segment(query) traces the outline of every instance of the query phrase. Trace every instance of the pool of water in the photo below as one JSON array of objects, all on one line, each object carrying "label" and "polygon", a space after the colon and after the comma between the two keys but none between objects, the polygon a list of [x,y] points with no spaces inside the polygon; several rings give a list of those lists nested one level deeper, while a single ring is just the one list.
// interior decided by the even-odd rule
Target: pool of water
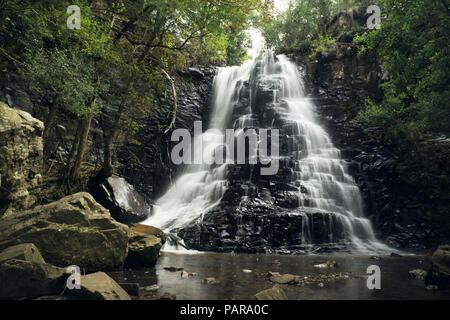
[{"label": "pool of water", "polygon": [[[370,256],[358,255],[280,255],[258,254],[226,254],[220,253],[178,254],[163,252],[154,268],[149,269],[133,270],[128,269],[110,274],[120,282],[130,282],[139,283],[140,287],[144,287],[157,284],[159,293],[168,292],[176,295],[177,300],[203,300],[218,299],[222,300],[249,299],[256,293],[262,290],[270,288],[274,285],[267,275],[268,271],[311,277],[329,273],[339,273],[350,272],[350,278],[335,281],[303,286],[295,285],[282,285],[289,299],[297,300],[324,299],[352,300],[357,299],[367,300],[378,299],[450,299],[450,290],[427,290],[423,280],[411,278],[407,272],[418,268],[427,270],[430,262],[427,256],[416,255],[398,257],[384,256],[378,256],[380,260],[373,260]],[[381,272],[381,290],[368,290],[367,285],[367,268],[371,265],[379,265]],[[163,269],[170,266],[181,267],[188,273],[197,273],[197,276],[182,279],[180,271],[172,272]],[[328,269],[318,269],[313,266],[327,261],[335,261],[338,266]],[[218,279],[218,284],[208,284],[203,280],[211,277]]]}]

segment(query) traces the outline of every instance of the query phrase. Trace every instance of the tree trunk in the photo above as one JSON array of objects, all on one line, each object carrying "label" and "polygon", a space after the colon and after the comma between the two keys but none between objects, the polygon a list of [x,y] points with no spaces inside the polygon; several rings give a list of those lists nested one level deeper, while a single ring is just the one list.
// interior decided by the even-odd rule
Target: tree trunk
[{"label": "tree trunk", "polygon": [[75,158],[76,152],[78,148],[80,140],[81,134],[82,121],[79,121],[79,125],[78,123],[76,134],[72,145],[71,150],[69,155],[67,164],[66,169],[65,177],[68,178],[72,167],[72,163],[73,163]]},{"label": "tree trunk", "polygon": [[[123,112],[125,108],[124,104],[121,103],[118,110],[111,128],[104,137],[104,162],[102,172],[105,179],[113,175],[114,169],[112,164],[113,142],[116,136],[117,132]],[[132,82],[129,86],[132,86]]]},{"label": "tree trunk", "polygon": [[74,182],[80,178],[80,173],[81,165],[84,155],[86,147],[89,132],[92,118],[92,116],[86,116],[82,121],[82,128],[81,126],[80,140],[78,146],[77,154],[73,168],[71,174],[71,181]]},{"label": "tree trunk", "polygon": [[55,119],[57,114],[58,108],[57,104],[53,103],[50,106],[50,110],[47,118],[45,124],[43,134],[43,138],[45,139],[48,135],[49,131],[53,125]]}]

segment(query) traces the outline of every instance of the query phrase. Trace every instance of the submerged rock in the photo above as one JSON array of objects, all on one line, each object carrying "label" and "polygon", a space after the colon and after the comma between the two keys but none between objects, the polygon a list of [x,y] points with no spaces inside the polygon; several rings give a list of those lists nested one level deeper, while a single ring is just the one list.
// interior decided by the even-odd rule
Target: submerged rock
[{"label": "submerged rock", "polygon": [[204,282],[207,284],[219,284],[220,282],[220,281],[213,277],[209,277],[209,278],[204,279]]},{"label": "submerged rock", "polygon": [[128,236],[128,227],[113,220],[108,211],[96,202],[89,193],[78,193],[65,197],[58,201],[0,219],[0,250],[16,244],[27,243],[34,243],[48,263],[60,266],[76,265],[87,270],[111,270],[123,266],[127,254]]},{"label": "submerged rock", "polygon": [[326,262],[321,264],[315,265],[313,266],[316,268],[333,268],[337,266],[337,263],[334,261],[326,261]]},{"label": "submerged rock", "polygon": [[284,274],[282,275],[272,275],[274,276],[270,277],[270,281],[279,284],[292,284],[299,283],[300,281],[300,276],[289,274]]},{"label": "submerged rock", "polygon": [[276,285],[275,286],[269,289],[259,292],[253,296],[253,300],[288,300],[288,298],[284,291],[280,286]]},{"label": "submerged rock", "polygon": [[35,202],[35,197],[29,192],[38,187],[42,179],[41,172],[43,157],[43,146],[42,135],[44,126],[42,122],[34,118],[28,113],[23,111],[12,109],[0,101],[0,216],[14,212],[29,209]]}]

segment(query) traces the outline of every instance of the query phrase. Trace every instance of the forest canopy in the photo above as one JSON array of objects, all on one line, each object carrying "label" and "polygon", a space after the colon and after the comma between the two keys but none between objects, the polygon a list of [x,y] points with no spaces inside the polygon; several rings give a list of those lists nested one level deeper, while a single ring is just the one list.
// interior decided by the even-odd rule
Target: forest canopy
[{"label": "forest canopy", "polygon": [[[49,108],[45,123],[44,139],[54,126],[56,117],[61,113],[70,113],[78,119],[79,123],[68,160],[66,175],[67,181],[74,182],[79,178],[81,165],[92,120],[100,117],[100,111],[115,101],[120,101],[120,107],[106,119],[101,119],[104,144],[104,158],[103,173],[107,176],[112,175],[113,167],[111,161],[113,142],[118,133],[125,131],[132,135],[137,129],[139,116],[144,116],[152,106],[152,95],[160,91],[165,82],[173,84],[172,73],[189,65],[198,64],[222,65],[239,64],[247,58],[248,36],[246,32],[255,17],[271,17],[272,0],[97,0],[64,0],[46,1],[0,0],[0,68],[5,72],[19,72],[42,95],[42,99]],[[81,29],[67,28],[68,6],[76,6],[80,9]],[[175,119],[176,103],[172,114]]]}]

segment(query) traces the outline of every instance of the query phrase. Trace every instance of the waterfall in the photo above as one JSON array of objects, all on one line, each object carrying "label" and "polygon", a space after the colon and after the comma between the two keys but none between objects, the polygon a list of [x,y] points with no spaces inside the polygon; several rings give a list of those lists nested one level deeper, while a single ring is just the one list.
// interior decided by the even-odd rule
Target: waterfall
[{"label": "waterfall", "polygon": [[[194,152],[198,156],[208,159],[215,148],[224,144],[226,128],[234,128],[236,136],[246,128],[259,127],[280,128],[290,145],[285,155],[295,163],[289,183],[297,188],[294,193],[298,200],[298,206],[303,215],[301,240],[303,244],[314,244],[313,216],[321,214],[328,234],[323,236],[332,244],[336,239],[338,229],[346,244],[354,251],[363,253],[384,252],[393,251],[376,240],[370,221],[364,217],[362,202],[360,191],[353,178],[349,175],[345,161],[341,158],[340,151],[333,144],[328,134],[318,122],[315,116],[315,106],[305,93],[302,77],[295,64],[282,55],[275,57],[270,53],[266,53],[252,61],[246,62],[243,66],[219,68],[213,84],[214,90],[210,126],[203,134],[194,140]],[[158,227],[168,232],[182,228],[192,222],[201,220],[204,214],[219,204],[228,184],[226,176],[228,166],[232,165],[233,159],[228,159],[223,165],[188,165],[186,171],[156,203],[153,214],[143,223]],[[271,101],[261,102],[261,90],[257,87],[262,85],[270,97]],[[200,145],[204,148],[195,148]]]}]

